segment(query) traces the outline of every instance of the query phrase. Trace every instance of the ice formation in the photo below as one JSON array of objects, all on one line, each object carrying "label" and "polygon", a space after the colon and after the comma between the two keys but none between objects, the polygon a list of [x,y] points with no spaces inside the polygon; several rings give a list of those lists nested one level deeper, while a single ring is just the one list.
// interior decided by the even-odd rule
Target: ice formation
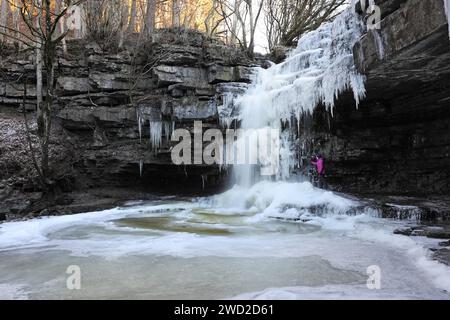
[{"label": "ice formation", "polygon": [[[291,129],[281,134],[280,166],[277,179],[286,179],[295,163],[293,156],[293,135],[297,129],[295,119],[300,119],[303,114],[311,114],[318,105],[322,104],[332,112],[338,95],[347,90],[351,90],[357,105],[365,96],[364,76],[358,73],[355,66],[353,55],[353,47],[362,34],[363,24],[351,7],[337,16],[334,21],[323,25],[318,29],[307,34],[300,39],[297,48],[292,51],[285,62],[273,66],[266,70],[259,68],[254,82],[248,90],[234,101],[240,111],[237,117],[243,129],[252,129],[268,127],[281,130],[287,127]],[[227,123],[232,122],[228,118]]]},{"label": "ice formation", "polygon": [[152,148],[155,152],[160,149],[163,144],[163,137],[166,137],[166,142],[170,140],[171,135],[175,128],[175,122],[173,121],[162,120],[160,115],[151,109],[150,111],[143,108],[137,108],[137,116],[138,128],[140,140],[142,140],[143,131],[143,127],[148,121],[149,129],[149,133],[150,143]]},{"label": "ice formation", "polygon": [[445,11],[447,16],[447,20],[449,25],[449,39],[450,37],[450,0],[442,0],[444,1]]},{"label": "ice formation", "polygon": [[[222,83],[224,84],[219,84],[217,90],[220,95],[222,100],[222,104],[217,106],[218,110],[219,118],[220,122],[223,127],[230,128],[234,120],[236,120],[239,114],[238,106],[235,103],[238,97],[242,95],[246,92],[248,88],[248,84],[244,83]],[[254,73],[253,76],[257,76]]]},{"label": "ice formation", "polygon": [[162,142],[163,130],[163,126],[161,121],[149,121],[150,135],[150,141],[153,149],[156,150],[160,148]]},{"label": "ice formation", "polygon": [[140,176],[142,179],[144,165],[144,161],[141,159],[139,162],[139,168]]}]

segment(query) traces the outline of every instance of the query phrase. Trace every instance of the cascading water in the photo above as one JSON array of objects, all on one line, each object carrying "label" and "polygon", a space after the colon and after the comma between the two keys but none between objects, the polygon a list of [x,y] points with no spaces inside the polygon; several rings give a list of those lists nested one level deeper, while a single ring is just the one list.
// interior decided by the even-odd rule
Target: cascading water
[{"label": "cascading water", "polygon": [[[288,179],[295,163],[293,133],[301,128],[295,125],[303,114],[311,114],[318,104],[322,104],[332,112],[337,96],[344,91],[352,89],[357,108],[361,99],[365,97],[364,76],[358,73],[355,67],[353,56],[353,46],[362,34],[363,24],[353,10],[348,9],[336,17],[334,21],[326,24],[302,37],[299,41],[297,48],[291,52],[285,62],[273,66],[266,70],[259,68],[255,77],[255,81],[245,93],[237,98],[234,102],[240,110],[236,120],[240,120],[242,129],[259,129],[267,127],[281,130],[287,127],[281,134],[280,145],[280,161],[276,176],[278,181]],[[238,184],[247,187],[255,180],[254,171],[251,166],[241,166],[237,169]],[[227,119],[223,122],[231,123],[233,119]]]}]

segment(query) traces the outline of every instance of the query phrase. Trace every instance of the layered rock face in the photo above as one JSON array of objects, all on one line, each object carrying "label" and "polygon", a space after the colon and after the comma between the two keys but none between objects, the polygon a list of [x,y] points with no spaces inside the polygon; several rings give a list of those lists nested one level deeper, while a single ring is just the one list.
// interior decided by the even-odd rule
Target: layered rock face
[{"label": "layered rock face", "polygon": [[366,84],[367,96],[357,110],[350,94],[339,97],[333,116],[320,107],[314,114],[312,136],[308,137],[311,150],[324,153],[327,160],[328,182],[336,189],[360,193],[448,194],[450,190],[450,48],[448,25],[443,0],[376,0],[382,11],[381,29],[369,30],[354,47],[354,55],[358,70],[367,77]]},{"label": "layered rock face", "polygon": [[[131,38],[123,50],[113,54],[105,44],[69,42],[69,55],[58,60],[56,123],[63,131],[65,140],[70,141],[75,150],[73,164],[76,187],[143,186],[147,188],[163,189],[165,185],[173,187],[174,191],[184,191],[191,186],[200,189],[205,186],[210,187],[220,183],[224,173],[216,166],[176,166],[171,163],[170,149],[175,143],[169,141],[171,132],[178,128],[186,128],[192,131],[194,121],[202,121],[204,129],[219,128],[219,111],[223,96],[241,92],[251,80],[252,62],[238,50],[209,39],[200,33],[163,30],[154,36],[154,40],[146,42]],[[32,58],[23,61],[11,56],[8,60],[2,62],[3,75],[0,84],[0,108],[19,108],[22,103],[24,77],[19,75],[28,73],[27,108],[31,110],[35,108],[35,76]]]},{"label": "layered rock face", "polygon": [[[214,190],[213,186],[223,185],[225,172],[216,165],[175,166],[171,163],[170,150],[174,143],[168,141],[169,134],[178,127],[193,130],[194,120],[203,121],[203,129],[220,127],[220,113],[229,109],[220,107],[232,100],[230,96],[241,94],[251,80],[252,62],[235,49],[224,46],[196,33],[187,33],[182,36],[170,31],[162,31],[150,43],[131,38],[122,51],[113,54],[106,44],[70,43],[70,54],[58,60],[57,103],[55,107],[57,139],[66,149],[53,154],[54,163],[71,170],[67,188],[126,187],[140,186],[160,190],[167,186],[175,192],[183,192],[190,188]],[[450,187],[450,45],[444,0],[375,0],[382,13],[381,29],[368,31],[354,47],[354,56],[358,70],[366,76],[367,98],[356,108],[351,93],[339,96],[333,115],[320,106],[311,118],[305,117],[300,125],[304,127],[301,144],[303,154],[323,153],[326,159],[327,181],[333,189],[357,193],[449,194]],[[25,109],[35,110],[35,70],[32,54],[28,53],[23,58],[10,55],[1,61],[0,94],[0,110],[19,110],[23,104],[23,83],[28,80]],[[0,180],[19,173],[20,169],[13,162]]]}]

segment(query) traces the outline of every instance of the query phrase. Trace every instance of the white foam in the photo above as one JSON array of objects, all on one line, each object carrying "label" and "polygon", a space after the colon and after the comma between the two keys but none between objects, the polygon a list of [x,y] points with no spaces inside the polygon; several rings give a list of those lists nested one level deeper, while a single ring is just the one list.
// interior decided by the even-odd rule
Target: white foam
[{"label": "white foam", "polygon": [[[215,197],[216,203],[218,207],[223,207],[243,209],[252,209],[262,213],[268,216],[278,216],[283,213],[286,207],[294,207],[300,210],[318,206],[325,207],[324,211],[335,214],[344,213],[353,207],[357,206],[357,202],[337,195],[332,192],[313,187],[312,183],[306,182],[292,182],[280,181],[274,182],[266,181],[262,181],[249,188],[244,188],[238,185],[226,192]],[[299,216],[297,211],[297,217]]]},{"label": "white foam", "polygon": [[418,294],[402,292],[391,292],[379,290],[368,290],[364,285],[326,285],[328,286],[312,287],[304,287],[306,286],[296,287],[270,288],[257,292],[252,292],[241,294],[231,298],[234,300],[381,300],[400,300],[433,299],[437,297],[434,295],[425,296],[422,294]]},{"label": "white foam", "polygon": [[25,288],[26,288],[26,286],[21,284],[1,284],[0,282],[0,300],[23,300],[28,299],[28,293]]}]

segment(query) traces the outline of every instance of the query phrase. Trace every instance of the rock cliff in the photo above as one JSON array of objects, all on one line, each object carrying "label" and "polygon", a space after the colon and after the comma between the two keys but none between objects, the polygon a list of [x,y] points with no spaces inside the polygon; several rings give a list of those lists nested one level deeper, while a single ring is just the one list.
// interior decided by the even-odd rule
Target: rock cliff
[{"label": "rock cliff", "polygon": [[[58,58],[57,77],[57,92],[58,100],[55,110],[57,125],[76,149],[76,156],[70,164],[75,170],[75,182],[78,187],[121,186],[134,186],[142,184],[159,188],[167,184],[182,189],[191,184],[201,189],[203,184],[216,185],[222,174],[217,167],[201,166],[175,166],[171,163],[169,133],[176,128],[186,128],[191,130],[195,120],[202,121],[205,128],[219,127],[219,111],[223,96],[240,92],[250,81],[253,62],[238,50],[209,39],[200,33],[188,31],[179,34],[170,30],[161,30],[149,43],[132,38],[126,44],[124,50],[113,51],[103,44],[92,42],[70,42],[69,55]],[[21,109],[24,83],[28,78],[26,109],[35,110],[35,77],[32,55],[27,54],[23,60],[11,55],[1,63],[2,75],[0,82],[0,109]]]},{"label": "rock cliff", "polygon": [[312,130],[312,134],[304,138],[311,153],[322,152],[327,159],[328,181],[335,189],[358,193],[384,193],[417,195],[450,194],[450,45],[448,24],[443,0],[374,0],[380,6],[382,14],[381,29],[369,30],[354,47],[354,55],[358,70],[365,75],[367,96],[357,110],[350,94],[345,94],[339,97],[333,116],[322,108],[317,108],[312,120],[304,119],[304,125]]}]

